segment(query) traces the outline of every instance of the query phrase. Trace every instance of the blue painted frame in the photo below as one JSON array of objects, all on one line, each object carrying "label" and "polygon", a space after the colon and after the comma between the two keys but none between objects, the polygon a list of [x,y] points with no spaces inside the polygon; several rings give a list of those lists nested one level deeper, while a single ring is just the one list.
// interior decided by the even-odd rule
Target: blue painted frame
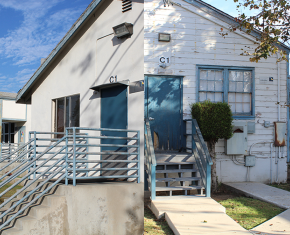
[{"label": "blue painted frame", "polygon": [[251,100],[252,104],[251,115],[233,115],[234,120],[235,119],[243,119],[247,120],[251,119],[255,119],[255,68],[253,67],[246,67],[230,66],[226,66],[206,65],[196,65],[196,102],[199,102],[199,96],[200,76],[200,69],[223,70],[223,78],[224,80],[223,85],[224,97],[224,102],[228,103],[229,82],[229,70],[244,70],[251,71],[252,73],[252,93]]},{"label": "blue painted frame", "polygon": [[[287,161],[289,164],[290,160],[290,110],[289,106],[288,106],[287,107]],[[287,58],[287,90],[287,105],[288,105],[290,104],[290,72],[289,65],[290,67],[289,61],[290,57],[288,51]]]}]

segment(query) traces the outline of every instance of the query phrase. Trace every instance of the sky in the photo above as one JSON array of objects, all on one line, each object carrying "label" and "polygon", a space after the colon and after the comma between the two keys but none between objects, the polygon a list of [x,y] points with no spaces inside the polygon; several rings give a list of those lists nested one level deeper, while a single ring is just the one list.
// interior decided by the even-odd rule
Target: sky
[{"label": "sky", "polygon": [[[93,0],[0,0],[0,92],[13,92],[17,93],[25,84],[40,65],[41,58],[46,58],[90,3]],[[235,9],[236,4],[231,0],[203,0],[206,2],[220,9],[233,16],[237,16],[239,14]]]}]

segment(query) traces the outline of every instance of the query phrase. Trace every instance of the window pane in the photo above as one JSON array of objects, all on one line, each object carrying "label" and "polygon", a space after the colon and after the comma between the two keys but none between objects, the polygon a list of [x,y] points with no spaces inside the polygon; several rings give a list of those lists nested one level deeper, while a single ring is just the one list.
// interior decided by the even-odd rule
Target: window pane
[{"label": "window pane", "polygon": [[9,135],[7,134],[5,134],[4,138],[4,142],[7,143],[9,142]]},{"label": "window pane", "polygon": [[208,75],[207,79],[210,80],[215,80],[215,71],[213,70],[208,70]]},{"label": "window pane", "polygon": [[229,82],[229,91],[234,92],[236,91],[235,85],[236,86],[235,82]]},{"label": "window pane", "polygon": [[235,104],[236,106],[236,113],[242,113],[243,111],[243,104],[241,103],[237,103]]},{"label": "window pane", "polygon": [[199,101],[201,102],[206,100],[206,93],[204,92],[200,92],[199,95]]},{"label": "window pane", "polygon": [[235,93],[229,93],[228,95],[228,99],[229,103],[234,102],[235,102]]},{"label": "window pane", "polygon": [[73,127],[79,127],[80,108],[80,96],[78,95],[74,96],[72,96],[71,99],[71,122],[70,126]]},{"label": "window pane", "polygon": [[11,134],[10,137],[10,143],[14,143],[14,134]]},{"label": "window pane", "polygon": [[66,102],[65,117],[66,121],[65,122],[65,127],[69,127],[70,125],[70,98],[68,97],[66,98]]},{"label": "window pane", "polygon": [[244,71],[244,81],[246,81],[251,82],[252,78],[252,73],[250,71],[246,71],[245,73]]},{"label": "window pane", "polygon": [[62,99],[57,99],[57,132],[64,132],[64,110],[65,112],[64,107],[64,98],[60,98]]},{"label": "window pane", "polygon": [[15,129],[15,123],[11,123],[11,133],[14,133]]},{"label": "window pane", "polygon": [[7,123],[5,123],[4,128],[4,133],[9,133],[9,124]]},{"label": "window pane", "polygon": [[244,82],[244,92],[251,92],[252,91],[252,87],[250,82],[246,82],[245,84]]},{"label": "window pane", "polygon": [[237,82],[236,85],[236,91],[239,92],[243,92],[244,88],[243,86],[243,82]]},{"label": "window pane", "polygon": [[236,93],[236,102],[243,102],[243,94],[241,93]]},{"label": "window pane", "polygon": [[208,91],[214,91],[215,90],[214,87],[214,81],[208,81]]},{"label": "window pane", "polygon": [[243,101],[246,102],[250,103],[251,101],[251,94],[247,93],[245,94],[243,94]]},{"label": "window pane", "polygon": [[215,91],[223,91],[223,82],[221,81],[215,81]]},{"label": "window pane", "polygon": [[223,93],[215,93],[215,102],[223,102]]},{"label": "window pane", "polygon": [[207,93],[207,100],[209,100],[213,102],[215,101],[214,98],[214,93]]},{"label": "window pane", "polygon": [[215,71],[215,80],[223,81],[223,72],[221,71]]},{"label": "window pane", "polygon": [[200,73],[200,79],[203,80],[207,80],[207,71],[205,70],[201,70]]},{"label": "window pane", "polygon": [[235,113],[235,103],[229,103],[229,104],[231,108],[232,113]]},{"label": "window pane", "polygon": [[203,80],[200,80],[200,90],[205,91],[207,90],[207,81]]},{"label": "window pane", "polygon": [[243,105],[243,109],[245,113],[250,113],[251,111],[251,107],[250,103],[244,103]]}]

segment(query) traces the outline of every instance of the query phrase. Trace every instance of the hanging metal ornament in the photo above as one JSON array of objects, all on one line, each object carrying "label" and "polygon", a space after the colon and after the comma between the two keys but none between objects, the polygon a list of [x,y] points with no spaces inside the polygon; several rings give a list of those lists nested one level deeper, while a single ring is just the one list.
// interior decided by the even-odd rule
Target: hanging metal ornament
[{"label": "hanging metal ornament", "polygon": [[171,0],[163,0],[164,6],[165,8],[167,4],[168,8],[170,5],[170,3],[173,7],[173,2],[172,4]]}]

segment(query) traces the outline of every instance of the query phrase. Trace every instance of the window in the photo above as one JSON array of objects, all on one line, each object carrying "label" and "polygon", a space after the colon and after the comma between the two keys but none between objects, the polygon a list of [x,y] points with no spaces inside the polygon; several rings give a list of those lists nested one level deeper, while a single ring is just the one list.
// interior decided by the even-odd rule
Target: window
[{"label": "window", "polygon": [[254,78],[254,68],[227,67],[205,66],[198,66],[198,76],[199,80],[198,87],[198,96],[197,100],[203,102],[201,101],[209,100],[213,102],[226,102],[230,105],[234,118],[254,118]]},{"label": "window", "polygon": [[2,143],[14,143],[14,137],[15,127],[15,123],[2,123],[2,132],[1,137]]},{"label": "window", "polygon": [[[64,97],[53,100],[54,110],[54,132],[64,132],[66,127],[79,127],[80,111],[80,96],[78,95],[73,95],[75,96]],[[57,135],[57,138],[60,138],[64,135]]]}]

